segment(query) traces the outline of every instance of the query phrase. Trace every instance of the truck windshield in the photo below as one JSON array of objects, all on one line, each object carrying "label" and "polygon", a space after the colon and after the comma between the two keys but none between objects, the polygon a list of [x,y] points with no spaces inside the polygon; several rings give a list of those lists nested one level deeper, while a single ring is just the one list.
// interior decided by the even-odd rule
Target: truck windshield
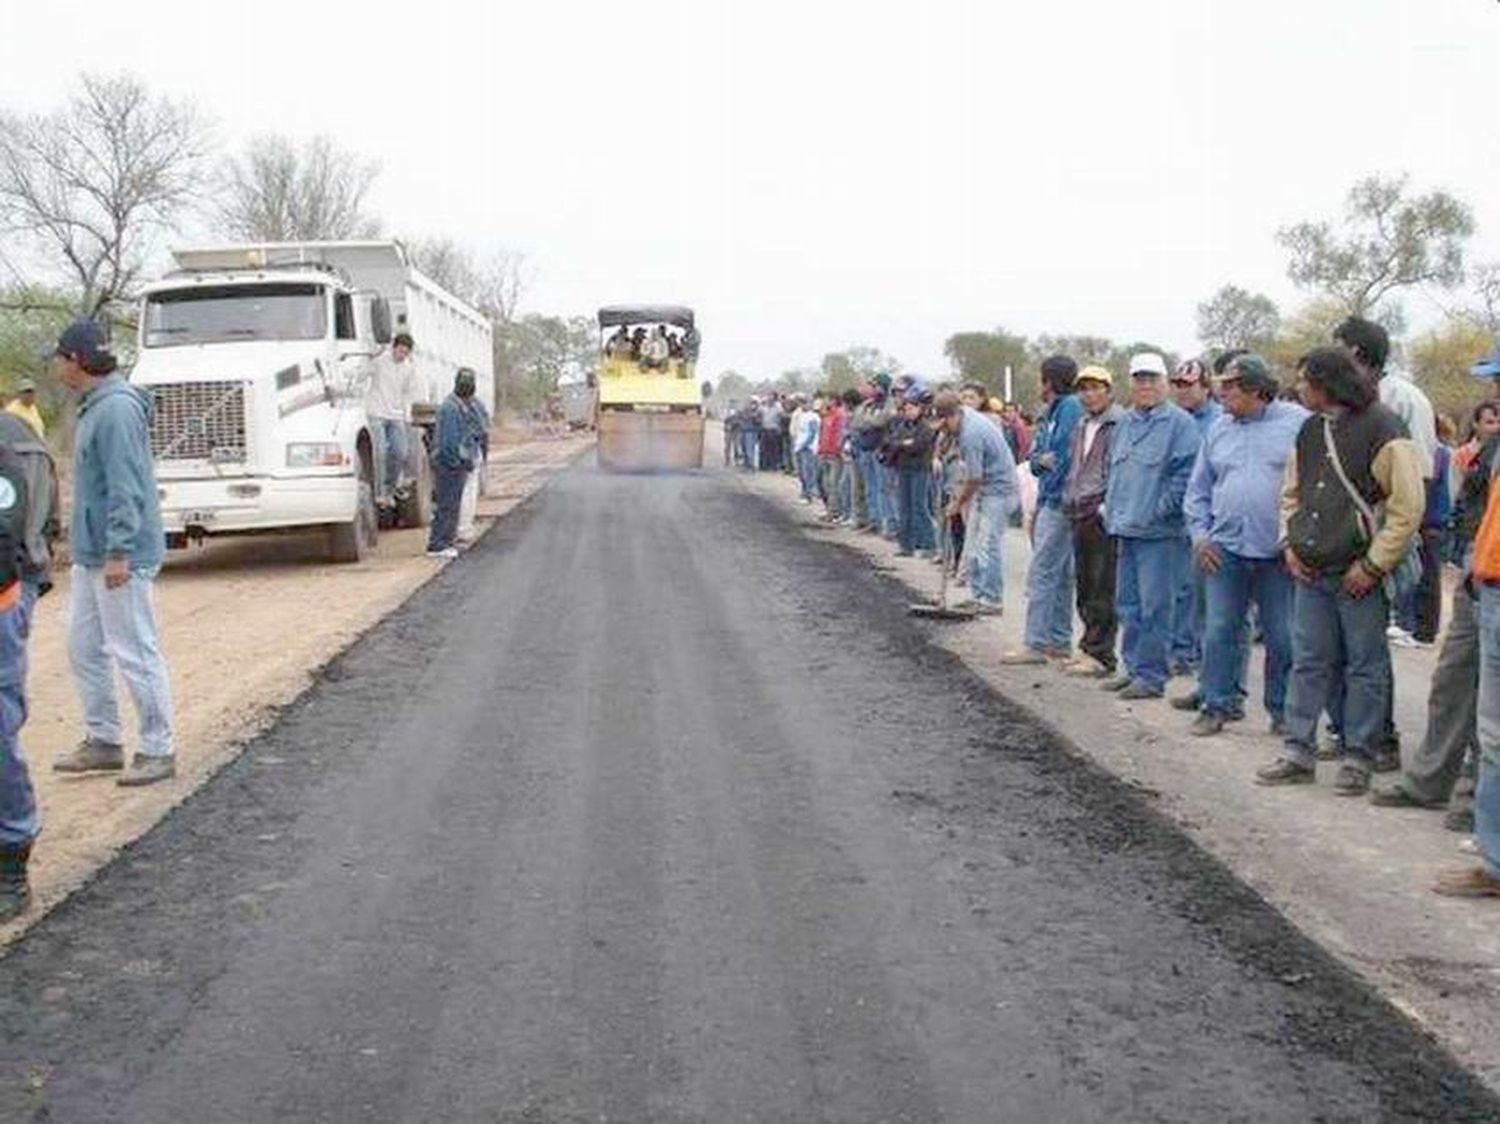
[{"label": "truck windshield", "polygon": [[150,348],[239,340],[291,340],[322,339],[326,334],[326,302],[323,286],[310,284],[280,283],[262,285],[203,287],[150,293],[145,305],[143,345]]}]

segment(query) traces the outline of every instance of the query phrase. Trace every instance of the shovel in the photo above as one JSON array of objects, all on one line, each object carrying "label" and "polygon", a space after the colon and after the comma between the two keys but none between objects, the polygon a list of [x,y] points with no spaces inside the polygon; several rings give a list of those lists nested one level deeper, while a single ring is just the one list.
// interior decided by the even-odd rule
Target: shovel
[{"label": "shovel", "polygon": [[968,621],[976,618],[975,611],[949,606],[948,599],[949,571],[952,560],[951,552],[952,538],[949,527],[936,520],[939,538],[942,544],[943,562],[941,570],[940,592],[937,604],[921,603],[910,603],[907,610],[910,615],[926,619],[949,621]]}]

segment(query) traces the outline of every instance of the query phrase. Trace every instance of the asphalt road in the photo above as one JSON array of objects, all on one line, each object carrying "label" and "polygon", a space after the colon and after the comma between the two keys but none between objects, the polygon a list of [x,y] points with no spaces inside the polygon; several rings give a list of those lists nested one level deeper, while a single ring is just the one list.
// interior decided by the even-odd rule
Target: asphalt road
[{"label": "asphalt road", "polygon": [[777,509],[720,476],[610,479],[580,468],[557,480],[328,669],[317,686],[231,766],[0,960],[0,1121],[915,1121],[1500,1119],[1500,1104],[1443,1053],[1149,809],[1149,799],[1098,772],[926,641],[933,627],[904,615],[905,593],[837,546],[800,535]]}]

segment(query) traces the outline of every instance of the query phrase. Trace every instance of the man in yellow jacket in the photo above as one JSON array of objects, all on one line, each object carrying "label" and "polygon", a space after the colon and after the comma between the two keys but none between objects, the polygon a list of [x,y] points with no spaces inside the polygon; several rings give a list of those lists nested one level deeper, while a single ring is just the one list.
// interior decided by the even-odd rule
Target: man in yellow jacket
[{"label": "man in yellow jacket", "polygon": [[36,403],[36,383],[28,378],[21,381],[16,396],[5,406],[6,410],[28,422],[39,437],[45,437],[45,426]]}]

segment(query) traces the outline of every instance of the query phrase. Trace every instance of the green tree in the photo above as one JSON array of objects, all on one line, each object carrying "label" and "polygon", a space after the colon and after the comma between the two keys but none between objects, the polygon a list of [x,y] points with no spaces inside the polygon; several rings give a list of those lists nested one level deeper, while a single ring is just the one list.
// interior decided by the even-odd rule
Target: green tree
[{"label": "green tree", "polygon": [[1274,301],[1264,294],[1254,293],[1232,284],[1225,284],[1212,297],[1196,306],[1198,340],[1211,352],[1221,352],[1239,348],[1263,353],[1275,337],[1280,324],[1280,313]]},{"label": "green tree", "polygon": [[828,389],[838,392],[865,384],[874,375],[881,372],[894,376],[902,369],[899,361],[876,348],[863,345],[854,345],[839,351],[826,354],[820,364],[823,385]]},{"label": "green tree", "polygon": [[50,427],[63,412],[67,398],[67,391],[54,376],[43,355],[56,341],[62,330],[73,317],[78,299],[67,291],[32,285],[14,285],[0,290],[0,391],[11,395],[22,378],[31,378],[37,382],[39,406]]},{"label": "green tree", "polygon": [[1411,341],[1407,348],[1408,364],[1413,380],[1424,389],[1438,412],[1450,414],[1461,425],[1475,402],[1489,395],[1490,387],[1470,374],[1471,365],[1493,350],[1494,336],[1487,326],[1467,317],[1450,317],[1441,324]]},{"label": "green tree", "polygon": [[1358,182],[1349,192],[1343,222],[1336,228],[1329,221],[1303,222],[1278,230],[1277,239],[1291,254],[1287,273],[1298,286],[1336,301],[1346,314],[1376,318],[1398,331],[1405,321],[1398,294],[1414,286],[1454,287],[1464,279],[1464,245],[1474,232],[1474,219],[1467,204],[1441,190],[1418,196],[1408,195],[1408,177],[1385,178],[1372,176]]},{"label": "green tree", "polygon": [[504,401],[516,408],[535,409],[555,390],[561,377],[581,378],[594,368],[597,347],[593,319],[584,316],[566,317],[528,314],[509,323],[495,327],[498,335],[503,333],[505,353],[511,363],[501,384]]},{"label": "green tree", "polygon": [[1276,336],[1266,347],[1265,356],[1277,370],[1278,376],[1286,386],[1295,379],[1297,364],[1301,357],[1314,347],[1331,345],[1331,332],[1347,314],[1345,307],[1335,298],[1326,295],[1310,299],[1281,323]]},{"label": "green tree", "polygon": [[1114,357],[1115,346],[1108,338],[1086,335],[1042,334],[1033,338],[1028,348],[1033,368],[1038,370],[1045,359],[1055,354],[1068,355],[1081,367],[1092,364],[1108,366]]},{"label": "green tree", "polygon": [[1011,368],[1014,394],[1024,402],[1032,401],[1025,393],[1034,389],[1025,373],[1031,365],[1031,355],[1026,338],[998,327],[992,331],[971,331],[955,333],[945,341],[944,351],[957,378],[965,382],[981,382],[995,395],[1004,394],[1006,369]]}]

